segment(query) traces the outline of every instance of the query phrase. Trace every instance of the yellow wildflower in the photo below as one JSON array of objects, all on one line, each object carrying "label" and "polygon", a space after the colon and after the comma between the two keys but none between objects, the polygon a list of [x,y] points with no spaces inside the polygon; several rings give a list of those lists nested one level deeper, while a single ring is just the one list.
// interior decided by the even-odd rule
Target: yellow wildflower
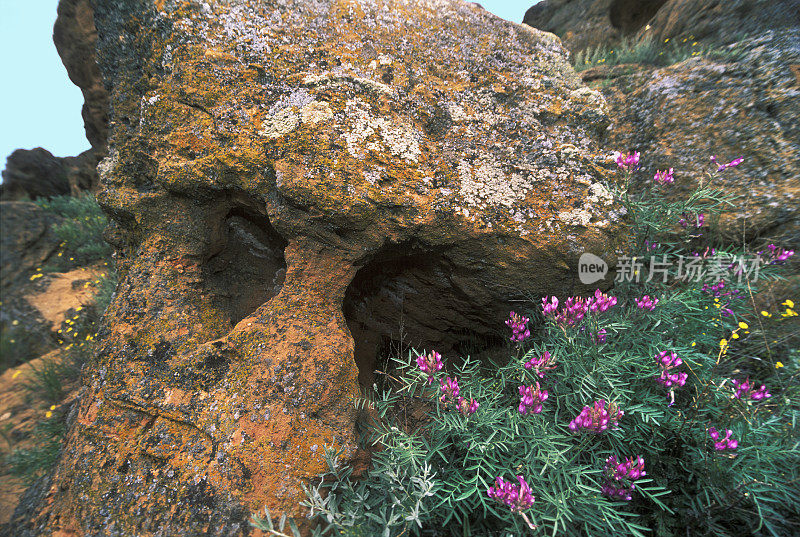
[{"label": "yellow wildflower", "polygon": [[771,314],[766,311],[763,311],[762,309],[761,314],[762,316],[767,317],[771,317]]},{"label": "yellow wildflower", "polygon": [[56,406],[57,405],[51,405],[50,410],[52,410],[50,411],[55,410]]},{"label": "yellow wildflower", "polygon": [[740,337],[737,333],[733,333],[731,336],[732,339],[738,339]]},{"label": "yellow wildflower", "polygon": [[746,330],[750,327],[749,326],[747,323],[743,322],[739,322],[738,325],[740,329]]},{"label": "yellow wildflower", "polygon": [[50,418],[52,415],[52,411],[47,411],[45,415],[46,418]]},{"label": "yellow wildflower", "polygon": [[784,367],[784,364],[782,362],[778,361],[775,365],[775,368],[780,368]]},{"label": "yellow wildflower", "polygon": [[782,305],[786,306],[789,308],[794,308],[794,303],[792,300],[788,300],[788,298]]},{"label": "yellow wildflower", "polygon": [[16,379],[21,373],[21,370],[16,370],[12,376],[12,379]]}]

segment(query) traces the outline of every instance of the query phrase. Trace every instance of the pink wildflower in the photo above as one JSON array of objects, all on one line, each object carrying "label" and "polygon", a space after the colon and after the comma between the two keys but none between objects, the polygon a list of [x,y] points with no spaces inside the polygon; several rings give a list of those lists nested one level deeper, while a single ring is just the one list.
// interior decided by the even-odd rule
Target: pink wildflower
[{"label": "pink wildflower", "polygon": [[670,184],[674,182],[673,173],[673,168],[669,168],[669,171],[657,171],[654,177],[654,181],[659,184]]},{"label": "pink wildflower", "polygon": [[538,382],[533,386],[519,386],[519,391],[521,399],[518,409],[521,414],[531,413],[536,414],[541,413],[542,409],[542,403],[548,399],[549,395],[546,389],[542,391]]},{"label": "pink wildflower", "polygon": [[428,356],[418,356],[416,361],[421,371],[428,374],[428,384],[432,383],[435,372],[439,371],[443,368],[443,364],[441,360],[441,356],[437,351],[432,351]]},{"label": "pink wildflower", "polygon": [[608,429],[610,425],[617,425],[619,420],[624,414],[615,403],[611,403],[607,409],[605,407],[605,400],[602,399],[594,402],[593,407],[586,405],[576,418],[570,422],[569,429],[573,432],[577,432],[582,428],[596,433],[600,433]]},{"label": "pink wildflower", "polygon": [[721,440],[719,438],[720,436],[718,432],[713,426],[708,429],[709,436],[715,441],[714,446],[715,450],[719,451],[730,450],[735,450],[738,446],[738,441],[731,438],[732,431],[729,428],[726,432],[726,436]]}]

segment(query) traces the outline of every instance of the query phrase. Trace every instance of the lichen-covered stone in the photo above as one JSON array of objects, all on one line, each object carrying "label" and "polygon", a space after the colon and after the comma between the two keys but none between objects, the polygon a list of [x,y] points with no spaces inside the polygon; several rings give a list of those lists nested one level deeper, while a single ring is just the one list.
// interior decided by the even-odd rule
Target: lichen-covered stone
[{"label": "lichen-covered stone", "polygon": [[566,52],[555,36],[504,21],[471,4],[455,0],[326,0],[242,1],[98,0],[95,5],[100,63],[112,106],[109,155],[101,164],[99,201],[115,222],[106,237],[116,245],[121,282],[98,337],[98,354],[88,369],[80,406],[49,490],[39,496],[37,517],[18,525],[31,535],[57,530],[86,535],[245,535],[250,515],[267,504],[273,514],[300,515],[301,485],[324,469],[322,445],[340,447],[346,460],[356,457],[354,396],[371,382],[379,349],[391,340],[401,321],[416,348],[434,348],[454,360],[473,339],[504,343],[503,323],[515,299],[588,291],[577,282],[577,259],[585,250],[613,259],[624,213],[599,182],[614,179],[615,166],[595,143],[608,124],[604,98],[583,86],[566,61]]},{"label": "lichen-covered stone", "polygon": [[635,45],[648,37],[661,44],[665,39],[684,43],[689,39],[707,44],[729,44],[737,41],[746,35],[763,33],[768,30],[781,30],[800,26],[800,11],[797,0],[727,0],[723,2],[716,0],[545,0],[530,7],[524,17],[524,24],[557,34],[572,53],[592,47],[606,46],[612,49],[624,39]]},{"label": "lichen-covered stone", "polygon": [[722,218],[715,225],[725,239],[735,243],[775,241],[792,248],[800,248],[800,163],[800,130],[796,114],[800,107],[800,81],[790,67],[800,64],[800,33],[796,30],[769,31],[738,43],[741,57],[731,62],[694,58],[663,68],[641,66],[614,78],[601,89],[608,102],[614,122],[609,131],[608,145],[624,150],[640,151],[642,155],[640,177],[643,184],[651,184],[655,171],[674,167],[676,183],[668,188],[675,199],[685,198],[715,167],[709,160],[713,154],[722,164],[740,156],[745,159],[739,166],[727,169],[714,179],[714,185],[739,198],[733,206],[722,207]]}]

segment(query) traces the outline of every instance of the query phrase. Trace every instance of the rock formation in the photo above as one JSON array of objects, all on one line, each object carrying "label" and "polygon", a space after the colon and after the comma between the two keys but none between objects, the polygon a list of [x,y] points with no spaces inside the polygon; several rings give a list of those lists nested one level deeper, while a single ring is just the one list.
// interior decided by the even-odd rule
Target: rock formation
[{"label": "rock formation", "polygon": [[796,165],[800,148],[800,133],[795,120],[800,82],[800,12],[796,1],[757,2],[749,1],[672,0],[644,3],[623,11],[637,21],[624,31],[614,23],[616,11],[624,2],[599,1],[546,1],[532,7],[526,15],[526,23],[558,33],[572,53],[588,46],[615,46],[622,35],[636,42],[651,34],[661,43],[665,39],[678,40],[690,36],[702,42],[730,43],[748,32],[752,36],[737,42],[738,57],[734,60],[694,58],[663,68],[639,64],[593,67],[581,73],[584,82],[605,79],[596,86],[608,102],[612,124],[604,141],[606,147],[642,152],[641,181],[650,181],[656,169],[675,168],[678,181],[673,188],[676,198],[686,195],[713,167],[709,161],[711,155],[730,160],[742,156],[745,160],[740,166],[726,170],[717,181],[731,194],[741,197],[733,207],[726,209],[717,227],[725,239],[740,242],[780,242],[795,248],[800,247],[800,218],[797,207],[800,184],[800,166]]},{"label": "rock formation", "polygon": [[668,38],[675,40],[689,37],[706,43],[727,44],[739,40],[743,35],[800,26],[800,9],[796,0],[550,0],[546,0],[532,6],[525,14],[523,23],[558,35],[573,54],[588,47],[603,45],[616,46],[623,36],[637,42],[649,36],[660,42]]},{"label": "rock formation", "polygon": [[62,195],[72,195],[95,189],[98,182],[96,166],[106,154],[108,111],[108,97],[95,58],[97,34],[94,24],[92,7],[89,0],[60,0],[58,7],[58,16],[54,25],[53,40],[70,78],[82,91],[84,98],[82,113],[86,135],[92,147],[75,157],[55,157],[43,148],[30,150],[18,149],[8,157],[0,191],[0,199],[7,201]]},{"label": "rock formation", "polygon": [[3,182],[0,186],[0,199],[7,201],[66,195],[75,195],[90,190],[97,185],[96,167],[98,160],[96,151],[92,149],[86,151],[75,157],[56,157],[43,148],[36,148],[31,150],[17,149],[7,159],[5,168],[2,173]]},{"label": "rock formation", "polygon": [[717,61],[697,57],[665,68],[639,67],[613,79],[602,91],[609,104],[614,122],[608,133],[608,146],[640,151],[643,156],[640,180],[650,182],[657,169],[675,168],[676,183],[672,189],[676,198],[682,198],[710,172],[717,170],[708,159],[712,154],[724,162],[743,156],[744,162],[719,174],[714,182],[728,193],[739,196],[734,206],[724,208],[721,219],[715,226],[726,240],[736,243],[775,241],[794,248],[800,247],[800,173],[800,128],[796,119],[800,104],[800,82],[790,67],[800,64],[800,33],[796,30],[767,31],[761,36],[745,40],[739,46],[743,55],[735,62]]},{"label": "rock formation", "polygon": [[371,380],[378,350],[403,323],[417,349],[434,349],[455,360],[470,339],[485,338],[504,345],[503,323],[514,300],[587,291],[577,281],[577,257],[586,250],[613,260],[623,214],[599,180],[612,180],[615,166],[595,143],[608,124],[604,99],[584,85],[566,62],[566,51],[554,36],[502,20],[475,6],[455,0],[376,1],[332,0],[305,2],[98,0],[95,5],[100,68],[110,93],[109,156],[101,162],[99,201],[115,223],[106,236],[116,245],[121,283],[109,309],[62,458],[51,477],[30,492],[17,514],[21,535],[56,531],[77,535],[246,535],[250,515],[267,504],[273,514],[298,515],[303,483],[323,470],[323,445],[339,447],[348,460],[356,454],[354,395]]}]

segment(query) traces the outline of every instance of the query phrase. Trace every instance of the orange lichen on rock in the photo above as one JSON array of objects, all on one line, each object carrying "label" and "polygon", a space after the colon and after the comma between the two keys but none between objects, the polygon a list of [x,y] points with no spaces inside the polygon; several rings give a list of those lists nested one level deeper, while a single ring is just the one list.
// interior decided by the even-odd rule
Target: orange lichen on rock
[{"label": "orange lichen on rock", "polygon": [[611,257],[618,244],[624,210],[602,190],[615,166],[596,146],[607,123],[602,96],[585,88],[566,62],[566,52],[553,36],[506,22],[470,4],[454,0],[285,2],[116,2],[99,1],[95,17],[104,37],[98,56],[112,90],[113,124],[108,158],[102,162],[99,201],[113,219],[121,281],[98,341],[99,352],[87,376],[81,407],[53,480],[55,488],[37,524],[57,529],[59,517],[76,521],[86,534],[112,523],[120,533],[148,535],[212,531],[216,535],[247,534],[249,516],[266,505],[273,514],[301,515],[302,486],[324,469],[323,446],[342,448],[345,461],[358,459],[353,399],[371,380],[380,346],[390,340],[401,315],[418,346],[457,356],[467,334],[505,345],[497,333],[512,301],[530,295],[585,291],[577,281],[577,259],[584,250]]}]

